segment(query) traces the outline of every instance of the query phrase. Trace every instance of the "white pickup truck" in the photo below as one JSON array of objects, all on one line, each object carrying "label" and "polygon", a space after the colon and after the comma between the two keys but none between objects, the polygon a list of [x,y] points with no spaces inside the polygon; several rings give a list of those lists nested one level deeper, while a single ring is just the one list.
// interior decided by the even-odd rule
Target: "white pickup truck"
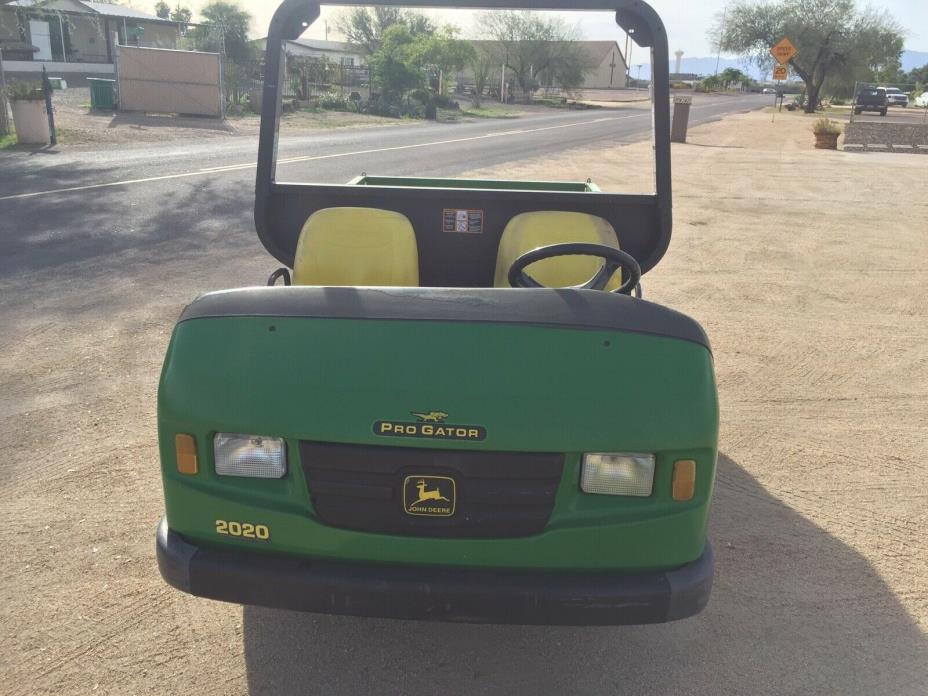
[{"label": "white pickup truck", "polygon": [[908,106],[909,98],[907,94],[898,88],[894,87],[886,87],[885,89],[887,96],[887,101],[889,106],[901,106],[904,108]]}]

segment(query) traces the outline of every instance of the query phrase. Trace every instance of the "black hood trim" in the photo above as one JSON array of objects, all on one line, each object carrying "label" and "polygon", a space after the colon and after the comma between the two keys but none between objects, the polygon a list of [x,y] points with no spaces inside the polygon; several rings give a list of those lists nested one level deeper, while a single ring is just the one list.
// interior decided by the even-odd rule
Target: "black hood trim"
[{"label": "black hood trim", "polygon": [[487,323],[492,324],[512,324],[581,330],[619,331],[665,337],[693,342],[711,350],[707,335],[699,324],[685,315],[657,304],[617,294],[597,291],[566,289],[475,289],[431,288],[318,287],[257,287],[211,293],[200,297],[185,309],[179,321],[226,317],[261,317]]}]

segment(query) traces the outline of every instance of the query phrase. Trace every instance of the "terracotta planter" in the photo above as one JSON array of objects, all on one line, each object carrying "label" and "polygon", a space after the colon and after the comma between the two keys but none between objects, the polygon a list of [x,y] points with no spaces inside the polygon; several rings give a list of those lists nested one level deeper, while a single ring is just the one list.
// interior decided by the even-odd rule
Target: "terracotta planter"
[{"label": "terracotta planter", "polygon": [[815,133],[815,149],[827,149],[836,150],[839,133]]},{"label": "terracotta planter", "polygon": [[15,129],[18,143],[23,144],[49,144],[50,136],[45,100],[24,100],[18,99],[11,101]]}]

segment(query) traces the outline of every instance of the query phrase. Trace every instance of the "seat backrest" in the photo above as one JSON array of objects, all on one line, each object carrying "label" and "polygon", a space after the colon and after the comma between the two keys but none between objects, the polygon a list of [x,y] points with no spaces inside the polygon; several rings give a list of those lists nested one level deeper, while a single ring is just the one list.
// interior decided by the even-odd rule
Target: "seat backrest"
[{"label": "seat backrest", "polygon": [[[511,220],[505,229],[500,242],[494,281],[496,288],[511,288],[508,278],[509,269],[518,257],[536,248],[563,243],[591,243],[620,248],[616,232],[609,222],[600,217],[584,213],[557,211],[538,211],[518,215]],[[603,260],[593,257],[571,256],[546,259],[531,265],[525,271],[545,287],[568,287],[586,283],[602,268]],[[606,288],[612,291],[621,285],[621,273],[616,273]]]},{"label": "seat backrest", "polygon": [[369,208],[340,207],[319,210],[308,219],[303,228],[295,253],[293,281],[295,285],[334,286],[384,286],[417,287],[419,283],[419,260],[415,232],[411,223],[404,215],[391,211]]}]

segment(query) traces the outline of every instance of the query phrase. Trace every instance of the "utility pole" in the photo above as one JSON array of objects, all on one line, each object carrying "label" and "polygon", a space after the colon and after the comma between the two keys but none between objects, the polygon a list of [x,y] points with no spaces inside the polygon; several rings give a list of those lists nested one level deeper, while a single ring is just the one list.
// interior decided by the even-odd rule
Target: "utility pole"
[{"label": "utility pole", "polygon": [[62,62],[68,63],[68,59],[67,50],[65,40],[65,31],[63,23],[63,15],[59,11],[58,15],[60,30],[60,40],[62,52]]},{"label": "utility pole", "polygon": [[7,103],[7,96],[5,78],[3,64],[3,52],[0,48],[0,137],[5,136],[10,134],[9,114]]},{"label": "utility pole", "polygon": [[500,103],[507,103],[507,98],[506,89],[507,83],[506,76],[509,54],[508,44],[506,50],[506,56],[501,67]]},{"label": "utility pole", "polygon": [[628,32],[626,32],[625,50],[623,59],[624,59],[626,70],[626,87],[628,86],[630,69],[629,65],[630,61],[629,49],[630,43],[630,38]]},{"label": "utility pole", "polygon": [[42,84],[46,107],[50,136],[50,143],[53,147],[58,144],[52,97],[53,90],[49,80],[46,67],[43,64],[42,73]]},{"label": "utility pole", "polygon": [[630,77],[631,59],[633,51],[634,45],[634,41],[630,41],[628,48],[628,51],[626,55],[627,77],[627,82]]},{"label": "utility pole", "polygon": [[727,15],[727,6],[723,11],[723,13],[719,29],[717,59],[715,71],[715,75],[717,76],[719,72],[720,59],[721,49],[722,40],[724,32],[725,22]]}]

